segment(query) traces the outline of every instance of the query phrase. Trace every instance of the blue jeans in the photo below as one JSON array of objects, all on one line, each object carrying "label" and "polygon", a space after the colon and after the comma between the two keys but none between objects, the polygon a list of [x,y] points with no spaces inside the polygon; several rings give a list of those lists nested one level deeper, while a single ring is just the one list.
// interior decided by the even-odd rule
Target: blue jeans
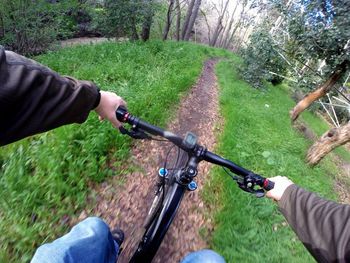
[{"label": "blue jeans", "polygon": [[215,252],[211,250],[207,249],[203,249],[195,252],[190,253],[180,262],[183,263],[225,263],[225,261],[223,257]]},{"label": "blue jeans", "polygon": [[69,233],[51,243],[45,244],[39,247],[31,261],[31,263],[90,263],[116,263],[117,253],[119,249],[117,244],[113,239],[108,226],[104,221],[96,217],[91,217],[84,220],[72,228]]},{"label": "blue jeans", "polygon": [[[73,227],[69,233],[51,243],[45,244],[39,247],[30,263],[112,263],[116,263],[119,248],[116,242],[114,241],[108,226],[104,221],[96,217],[90,217]],[[209,250],[202,250],[188,254],[180,263],[225,263],[224,259],[219,255],[213,251]]]}]

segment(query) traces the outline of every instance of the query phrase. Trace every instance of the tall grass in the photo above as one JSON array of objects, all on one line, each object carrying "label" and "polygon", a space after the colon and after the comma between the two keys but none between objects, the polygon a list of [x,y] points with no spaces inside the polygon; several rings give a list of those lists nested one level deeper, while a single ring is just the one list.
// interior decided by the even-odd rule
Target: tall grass
[{"label": "tall grass", "polygon": [[[253,89],[238,77],[233,65],[236,61],[222,62],[217,67],[220,89],[220,102],[221,112],[225,121],[224,130],[220,138],[219,152],[228,158],[247,168],[269,177],[280,175],[286,175],[296,183],[309,190],[318,192],[323,196],[330,199],[336,199],[337,197],[333,190],[333,178],[337,168],[328,158],[320,165],[312,169],[305,164],[305,153],[311,142],[307,141],[291,127],[288,111],[295,105],[282,87],[269,87],[267,91],[263,92]],[[227,262],[314,262],[312,258],[287,224],[274,203],[266,198],[258,199],[251,195],[240,190],[235,183],[220,169],[215,169],[209,182],[204,196],[207,202],[217,209],[214,217],[215,229],[212,239],[212,247],[226,258]]]},{"label": "tall grass", "polygon": [[[123,137],[107,123],[100,123],[95,113],[91,113],[89,118],[83,125],[69,125],[41,135],[29,138],[0,149],[0,233],[0,262],[28,262],[33,254],[37,246],[44,242],[53,240],[67,231],[67,219],[86,205],[90,182],[100,182],[109,176],[117,176],[123,172],[120,164],[128,159],[131,141]],[[208,48],[187,43],[153,41],[148,43],[107,43],[96,45],[80,46],[49,53],[35,58],[61,74],[70,75],[76,78],[94,81],[103,90],[111,90],[124,97],[133,113],[161,126],[165,124],[180,99],[195,81],[201,70],[204,60],[210,56],[224,55],[224,51],[214,51]],[[118,168],[112,170],[110,166]]]}]

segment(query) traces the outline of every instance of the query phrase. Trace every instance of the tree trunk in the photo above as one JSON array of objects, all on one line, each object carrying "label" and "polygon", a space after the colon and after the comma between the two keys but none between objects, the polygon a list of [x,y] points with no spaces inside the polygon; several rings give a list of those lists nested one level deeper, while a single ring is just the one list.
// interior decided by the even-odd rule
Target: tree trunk
[{"label": "tree trunk", "polygon": [[243,34],[243,35],[238,43],[235,48],[237,51],[241,48],[242,44],[246,41],[243,40],[246,38],[247,31],[248,33],[249,26],[247,26]]},{"label": "tree trunk", "polygon": [[227,0],[224,8],[222,14],[221,13],[218,19],[217,25],[213,34],[213,36],[210,43],[210,46],[215,46],[216,43],[220,34],[222,31],[223,30],[222,21],[228,5],[229,1],[230,0]]},{"label": "tree trunk", "polygon": [[228,25],[228,27],[226,31],[226,35],[225,33],[225,31],[223,35],[225,35],[222,40],[220,44],[221,47],[225,47],[227,42],[228,42],[230,38],[230,33],[233,25],[234,19],[235,21],[234,15],[235,17],[236,10],[238,6],[238,1],[237,1],[234,9],[232,13],[230,21]]},{"label": "tree trunk", "polygon": [[196,0],[192,15],[191,14],[190,20],[188,25],[187,30],[184,37],[184,40],[188,41],[190,37],[194,24],[198,14],[201,3],[201,0]]},{"label": "tree trunk", "polygon": [[238,21],[235,26],[231,33],[230,37],[227,39],[223,47],[223,48],[228,49],[228,48],[233,40],[235,34],[240,25],[240,21]]},{"label": "tree trunk", "polygon": [[346,71],[349,63],[350,62],[346,60],[342,62],[342,63],[338,65],[336,69],[331,75],[326,82],[325,82],[321,85],[314,91],[305,96],[290,112],[291,120],[294,122],[303,111],[307,108],[316,100],[322,97],[328,93],[342,76]]},{"label": "tree trunk", "polygon": [[144,3],[145,7],[145,11],[144,20],[142,28],[141,37],[143,41],[147,41],[149,39],[150,35],[151,26],[153,22],[153,17],[154,13],[153,9],[152,0],[145,0]]},{"label": "tree trunk", "polygon": [[131,31],[131,41],[135,41],[139,39],[139,37],[137,31],[135,22],[135,18],[132,18]]},{"label": "tree trunk", "polygon": [[176,0],[170,0],[167,13],[167,17],[166,22],[163,33],[163,39],[164,41],[167,40],[168,35],[170,28],[172,19],[171,18],[172,13],[173,9],[174,1]]},{"label": "tree trunk", "polygon": [[183,25],[183,26],[181,34],[181,39],[184,40],[185,34],[186,34],[190,19],[192,15],[194,4],[196,0],[191,0],[191,1],[188,8],[184,24]]},{"label": "tree trunk", "polygon": [[227,49],[232,41],[235,34],[241,23],[242,18],[245,10],[246,4],[246,2],[244,2],[243,5],[239,18],[239,19],[235,25],[234,29],[232,31],[230,36],[226,41],[224,46],[222,47],[226,49]]},{"label": "tree trunk", "polygon": [[210,25],[209,24],[206,13],[201,9],[200,10],[200,11],[205,20],[206,26],[207,24],[208,34],[208,46],[211,41],[210,35],[211,35]]},{"label": "tree trunk", "polygon": [[4,38],[5,34],[5,28],[4,21],[2,13],[0,13],[0,39]]},{"label": "tree trunk", "polygon": [[227,28],[227,24],[226,23],[223,27],[222,31],[222,35],[220,32],[218,40],[216,41],[216,45],[217,47],[221,47],[221,44],[223,40],[224,34],[225,33]]},{"label": "tree trunk", "polygon": [[307,158],[308,163],[312,165],[315,165],[319,163],[321,159],[335,148],[346,143],[350,141],[350,123],[347,123],[347,124],[338,128],[334,128],[328,131],[324,134],[321,137],[317,142],[312,145],[308,151]]},{"label": "tree trunk", "polygon": [[176,27],[176,40],[179,41],[180,39],[180,32],[181,16],[181,9],[179,0],[176,0],[176,8],[177,12]]}]

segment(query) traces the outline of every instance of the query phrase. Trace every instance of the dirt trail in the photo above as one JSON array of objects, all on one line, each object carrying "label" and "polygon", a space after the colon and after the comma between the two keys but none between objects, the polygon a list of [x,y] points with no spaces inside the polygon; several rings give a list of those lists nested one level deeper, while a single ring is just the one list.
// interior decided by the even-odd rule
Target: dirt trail
[{"label": "dirt trail", "polygon": [[[125,232],[126,239],[124,243],[126,246],[136,238],[138,226],[142,224],[148,209],[147,205],[152,198],[152,192],[160,161],[165,159],[159,155],[164,155],[160,149],[164,148],[164,143],[153,141],[136,141],[132,151],[132,162],[140,169],[125,175],[125,182],[120,186],[120,177],[114,178],[96,188],[97,195],[97,204],[91,212],[83,211],[79,217],[80,221],[89,215],[87,214],[101,216],[111,227],[118,226]],[[211,149],[215,148],[217,130],[219,117],[218,110],[217,80],[213,70],[217,60],[212,59],[205,62],[201,75],[189,93],[181,103],[174,122],[170,123],[167,129],[183,136],[187,131],[191,131],[198,135],[200,143]],[[205,216],[207,209],[200,197],[204,184],[205,178],[208,174],[211,165],[201,162],[197,178],[198,187],[196,191],[187,193],[182,203],[178,213],[163,242],[153,262],[171,263],[178,262],[189,252],[207,247],[207,242],[200,237],[199,231],[204,229],[208,232],[212,231],[210,219]],[[127,262],[122,254],[117,262]]]},{"label": "dirt trail", "polygon": [[73,38],[65,40],[60,41],[59,44],[62,47],[68,47],[77,45],[90,44],[95,44],[108,41],[116,41],[116,39],[114,38],[96,37],[80,37],[78,38]]}]

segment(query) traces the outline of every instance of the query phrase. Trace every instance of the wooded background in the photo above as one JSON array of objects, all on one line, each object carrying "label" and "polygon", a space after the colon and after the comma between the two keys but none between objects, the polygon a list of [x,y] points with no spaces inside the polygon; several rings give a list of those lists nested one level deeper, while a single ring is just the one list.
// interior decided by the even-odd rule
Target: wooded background
[{"label": "wooded background", "polygon": [[[277,84],[286,80],[299,99],[311,91],[315,90],[298,103],[291,113],[291,118],[294,122],[302,111],[327,94],[329,101],[312,107],[316,109],[325,109],[335,126],[339,128],[349,120],[350,104],[348,93],[350,38],[349,21],[350,1],[272,0],[115,0],[13,0],[0,0],[0,44],[11,50],[27,55],[36,55],[53,48],[56,41],[77,37],[105,37],[135,41],[139,40],[146,41],[151,37],[165,40],[190,41],[230,50],[242,56],[244,63],[240,71],[242,77],[256,88],[264,88],[264,82],[268,81]],[[324,135],[326,139],[320,147],[310,152],[309,161],[314,164],[335,147],[350,140],[350,129],[349,125],[340,131],[333,130]],[[334,97],[341,105],[335,108],[329,96]],[[316,151],[324,153],[315,158],[310,157]],[[327,109],[326,104],[332,106]]]}]

